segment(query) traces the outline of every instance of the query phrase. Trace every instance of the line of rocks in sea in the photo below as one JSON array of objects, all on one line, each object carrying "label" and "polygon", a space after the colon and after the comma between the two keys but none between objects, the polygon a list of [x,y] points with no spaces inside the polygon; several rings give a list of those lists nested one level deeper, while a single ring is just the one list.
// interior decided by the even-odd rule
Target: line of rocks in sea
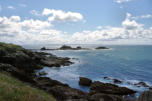
[{"label": "line of rocks in sea", "polygon": [[[150,87],[148,91],[144,91],[138,98],[134,99],[129,99],[131,98],[127,95],[133,96],[132,95],[136,93],[136,91],[130,89],[125,87],[120,87],[114,84],[99,82],[101,81],[94,81],[94,83],[91,79],[84,77],[80,77],[79,80],[79,85],[84,86],[90,87],[90,89],[89,93],[90,99],[89,101],[152,101],[152,90]],[[115,83],[122,83],[122,81],[115,79],[110,78],[108,77],[104,77],[105,79],[114,80]],[[142,82],[140,82],[136,85],[144,86],[147,87],[146,83]]]},{"label": "line of rocks in sea", "polygon": [[[123,97],[123,96],[136,93],[136,91],[130,89],[125,87],[120,87],[116,85],[107,83],[103,83],[98,81],[91,82],[93,81],[82,77],[81,76],[79,84],[81,85],[90,86],[90,92],[88,93],[79,90],[74,88],[72,88],[68,85],[52,79],[47,77],[42,77],[38,75],[35,74],[35,71],[43,68],[44,66],[53,67],[67,66],[72,64],[72,62],[70,62],[69,58],[58,57],[54,55],[42,52],[33,52],[29,50],[27,50],[19,46],[14,45],[10,47],[6,47],[7,45],[8,44],[0,43],[0,71],[10,75],[22,81],[23,82],[39,89],[41,89],[48,93],[52,94],[57,100],[58,101],[126,101]],[[143,100],[144,98],[149,99],[149,97],[144,94],[145,95],[141,95],[137,101],[152,101],[150,100]],[[149,91],[146,95],[147,94],[152,93]],[[86,83],[88,81],[89,85]]]},{"label": "line of rocks in sea", "polygon": [[[39,50],[91,50],[88,48],[82,48],[81,46],[77,46],[76,48],[71,47],[71,46],[64,45],[59,48],[54,49],[50,49],[45,47],[43,47]],[[102,46],[94,48],[97,50],[102,49],[109,49],[109,48]]]},{"label": "line of rocks in sea", "polygon": [[[143,87],[151,89],[151,86],[149,85],[145,82],[141,81],[134,83],[127,81],[126,83],[130,85],[133,85],[137,87]],[[124,82],[118,79],[113,78],[105,76],[104,79],[113,81],[114,84],[122,84]]]}]

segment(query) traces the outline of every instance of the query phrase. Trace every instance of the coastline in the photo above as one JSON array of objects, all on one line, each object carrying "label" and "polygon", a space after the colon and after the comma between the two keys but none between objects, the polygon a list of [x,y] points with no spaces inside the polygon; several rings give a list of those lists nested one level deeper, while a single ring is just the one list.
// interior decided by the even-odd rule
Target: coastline
[{"label": "coastline", "polygon": [[[1,61],[0,66],[1,71],[6,72],[17,78],[22,81],[32,86],[43,90],[55,96],[55,98],[59,101],[66,101],[70,99],[75,99],[85,101],[97,101],[99,100],[94,98],[103,97],[107,96],[112,99],[117,99],[115,98],[121,99],[118,101],[123,101],[123,96],[120,94],[110,93],[108,94],[104,92],[104,94],[99,91],[100,92],[94,93],[86,93],[74,88],[71,88],[69,85],[65,84],[62,83],[56,80],[52,80],[51,78],[37,76],[34,71],[37,70],[41,69],[44,67],[42,66],[54,67],[67,66],[72,64],[74,63],[70,62],[69,58],[65,58],[54,56],[54,55],[41,52],[33,52],[22,48],[22,47],[14,45],[14,47],[9,48],[9,50],[12,49],[16,51],[6,51],[7,49],[3,51],[1,51]],[[111,88],[111,86],[117,89],[119,88],[114,85],[110,85]],[[125,94],[122,95],[128,95],[129,93]],[[125,88],[125,89],[129,90],[131,89]],[[131,92],[131,94],[134,93],[136,92]],[[108,85],[106,84],[105,84],[103,85]],[[16,47],[18,48],[13,48]],[[101,84],[100,82],[99,85]]]}]

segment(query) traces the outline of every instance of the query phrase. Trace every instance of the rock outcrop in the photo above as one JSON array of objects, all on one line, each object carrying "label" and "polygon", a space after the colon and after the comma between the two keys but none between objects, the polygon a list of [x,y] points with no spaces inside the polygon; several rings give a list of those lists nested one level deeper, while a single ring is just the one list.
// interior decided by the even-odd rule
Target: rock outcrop
[{"label": "rock outcrop", "polygon": [[104,79],[108,80],[112,80],[114,82],[112,83],[118,84],[122,83],[122,81],[114,78],[112,78],[105,76]]},{"label": "rock outcrop", "polygon": [[97,81],[96,81],[92,83],[90,89],[90,94],[102,93],[106,94],[121,95],[127,95],[136,93],[136,91],[130,89],[125,87],[120,87],[116,85],[108,83],[104,83]]},{"label": "rock outcrop", "polygon": [[84,77],[79,77],[79,85],[84,86],[90,86],[92,82],[92,80],[88,78]]},{"label": "rock outcrop", "polygon": [[109,94],[97,93],[98,94],[94,94],[90,96],[90,101],[124,101],[122,97],[122,96],[115,95]]},{"label": "rock outcrop", "polygon": [[136,101],[152,101],[152,91],[150,89],[149,91],[145,91],[140,95]]}]

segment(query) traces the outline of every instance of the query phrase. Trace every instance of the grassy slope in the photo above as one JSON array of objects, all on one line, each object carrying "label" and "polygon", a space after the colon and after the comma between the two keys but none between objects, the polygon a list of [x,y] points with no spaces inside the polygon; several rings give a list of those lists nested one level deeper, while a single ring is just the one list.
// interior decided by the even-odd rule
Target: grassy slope
[{"label": "grassy slope", "polygon": [[12,53],[18,51],[24,51],[25,49],[20,46],[12,44],[8,44],[1,42],[0,43],[0,50],[8,53]]},{"label": "grassy slope", "polygon": [[0,101],[56,101],[52,96],[42,91],[35,88],[33,88],[24,84],[18,80],[5,74],[0,72]]},{"label": "grassy slope", "polygon": [[0,72],[0,101],[56,101],[52,96],[42,91],[35,88],[33,88],[24,84],[16,79]]}]

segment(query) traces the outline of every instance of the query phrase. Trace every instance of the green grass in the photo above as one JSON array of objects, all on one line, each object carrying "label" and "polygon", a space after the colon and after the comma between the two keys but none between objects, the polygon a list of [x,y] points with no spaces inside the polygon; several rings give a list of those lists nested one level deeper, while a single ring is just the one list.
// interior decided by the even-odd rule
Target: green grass
[{"label": "green grass", "polygon": [[12,44],[8,44],[7,42],[7,44],[2,42],[0,42],[0,51],[3,52],[13,53],[17,51],[25,51],[25,49],[20,46]]},{"label": "green grass", "polygon": [[39,90],[35,88],[33,88],[27,85],[12,77],[1,72],[0,73],[0,101],[56,101],[52,96],[48,94],[43,91]]}]

